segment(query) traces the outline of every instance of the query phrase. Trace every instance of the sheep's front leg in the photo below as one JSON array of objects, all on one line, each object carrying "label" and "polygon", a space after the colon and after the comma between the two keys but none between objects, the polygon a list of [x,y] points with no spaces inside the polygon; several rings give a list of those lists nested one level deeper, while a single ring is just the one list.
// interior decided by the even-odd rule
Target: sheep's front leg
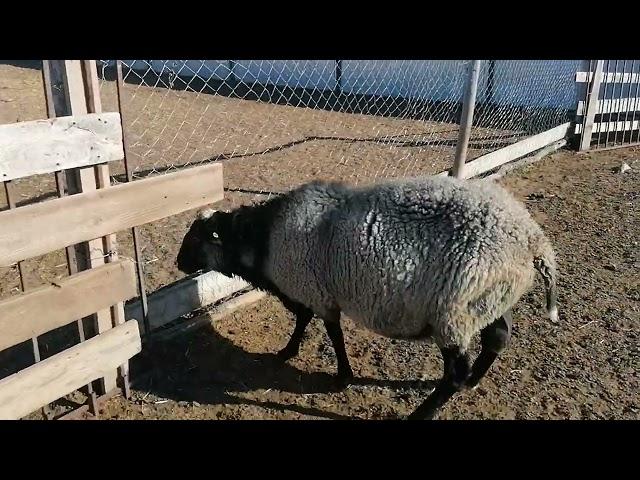
[{"label": "sheep's front leg", "polygon": [[349,361],[344,342],[344,337],[340,323],[340,310],[334,310],[323,316],[323,321],[329,337],[332,343],[337,358],[338,370],[336,379],[339,387],[344,388],[352,382],[353,378],[353,373]]},{"label": "sheep's front leg", "polygon": [[284,361],[286,361],[298,355],[300,346],[307,326],[313,317],[313,312],[309,309],[301,305],[291,306],[291,308],[287,306],[296,316],[296,325],[287,345],[277,353],[277,357]]}]

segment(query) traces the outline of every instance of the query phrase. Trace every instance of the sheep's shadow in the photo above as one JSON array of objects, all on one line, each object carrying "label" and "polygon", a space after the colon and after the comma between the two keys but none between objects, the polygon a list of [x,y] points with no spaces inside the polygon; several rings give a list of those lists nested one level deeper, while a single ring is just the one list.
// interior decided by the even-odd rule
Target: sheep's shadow
[{"label": "sheep's shadow", "polygon": [[[328,393],[338,391],[334,375],[321,372],[306,372],[278,359],[271,353],[256,353],[248,352],[217,332],[214,327],[206,326],[194,332],[187,333],[166,341],[159,340],[146,347],[134,361],[132,373],[140,379],[135,385],[136,389],[178,402],[182,401],[213,405],[220,404],[246,404],[284,411],[294,411],[298,413],[333,419],[348,419],[349,417],[315,408],[269,401],[258,401],[234,395],[239,393],[270,389],[297,394]],[[353,386],[378,386],[396,390],[407,389],[418,389],[427,392],[434,387],[434,381],[411,380],[384,380],[372,378],[355,378]]]}]

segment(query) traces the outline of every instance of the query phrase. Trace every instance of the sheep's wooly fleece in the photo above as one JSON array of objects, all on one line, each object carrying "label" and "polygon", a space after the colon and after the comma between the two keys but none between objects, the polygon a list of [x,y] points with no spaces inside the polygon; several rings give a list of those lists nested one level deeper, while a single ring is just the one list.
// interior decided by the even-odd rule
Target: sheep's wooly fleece
[{"label": "sheep's wooly fleece", "polygon": [[525,207],[499,186],[486,180],[461,180],[445,177],[425,177],[393,181],[362,188],[352,188],[336,183],[313,182],[292,191],[287,195],[271,226],[268,252],[263,271],[285,295],[310,307],[320,316],[334,308],[338,308],[360,325],[391,338],[423,338],[428,331],[436,343],[443,347],[456,345],[465,351],[473,335],[502,315],[531,287],[535,276],[534,257],[540,257],[555,273],[555,261],[552,247],[539,226],[531,217]]}]

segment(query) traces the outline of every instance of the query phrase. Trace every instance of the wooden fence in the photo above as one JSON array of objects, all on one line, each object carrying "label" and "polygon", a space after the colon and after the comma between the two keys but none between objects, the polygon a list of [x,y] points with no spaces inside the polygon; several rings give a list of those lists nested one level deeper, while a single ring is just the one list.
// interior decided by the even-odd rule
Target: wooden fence
[{"label": "wooden fence", "polygon": [[[0,212],[0,265],[6,266],[62,248],[66,248],[70,277],[30,290],[0,302],[0,351],[32,339],[35,364],[0,380],[0,419],[20,418],[82,387],[87,397],[87,408],[95,412],[99,398],[106,398],[120,387],[128,395],[128,360],[141,350],[140,321],[126,319],[123,302],[138,295],[134,261],[116,258],[115,233],[191,209],[217,202],[223,199],[222,165],[212,164],[135,182],[110,186],[108,162],[124,159],[123,135],[119,112],[101,113],[96,84],[95,63],[78,61],[52,62],[44,72],[50,119],[0,126],[0,175],[9,198],[10,209]],[[11,181],[38,174],[56,174],[59,198],[16,208],[11,188]],[[41,361],[38,345],[38,336],[75,322],[78,326],[79,344]],[[92,338],[88,339],[82,319],[88,317],[93,321]],[[50,79],[58,75],[58,85]]]}]

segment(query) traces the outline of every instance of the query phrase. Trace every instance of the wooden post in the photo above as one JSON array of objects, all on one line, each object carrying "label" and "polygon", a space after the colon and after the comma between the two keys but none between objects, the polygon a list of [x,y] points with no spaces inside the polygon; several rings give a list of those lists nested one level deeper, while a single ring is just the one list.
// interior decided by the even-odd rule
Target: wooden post
[{"label": "wooden post", "polygon": [[[598,100],[602,78],[604,60],[597,60],[595,68],[591,82],[589,82],[587,89],[586,109],[583,120],[583,125],[579,149],[581,151],[588,150],[591,144],[593,128],[598,105]],[[589,75],[590,68],[586,70]]]},{"label": "wooden post", "polygon": [[[100,87],[95,60],[84,60],[82,63],[85,92],[87,100],[87,107],[88,113],[102,113],[100,93]],[[102,238],[102,249],[104,262],[109,263],[114,262],[118,260],[116,235],[112,234]],[[95,180],[98,188],[105,188],[110,186],[110,180],[109,167],[107,163],[95,166]],[[124,324],[126,320],[124,313],[124,304],[120,302],[111,307],[110,313],[112,321],[112,326]],[[130,394],[129,387],[129,366],[127,362],[119,367],[124,397],[129,398]],[[107,379],[111,383],[111,378],[105,378],[104,383],[103,394],[108,393],[111,389],[107,383]],[[98,332],[102,331],[98,328]],[[114,384],[111,388],[115,388]]]},{"label": "wooden post", "polygon": [[[56,88],[61,89],[63,85],[62,71],[57,63],[53,65],[47,60],[43,60],[42,65],[42,75],[47,113],[49,118],[57,118],[57,112],[64,112],[69,110],[66,104],[66,96],[60,93],[54,94],[52,75],[57,79]],[[59,198],[61,198],[68,194],[66,178],[64,170],[55,172],[56,186]],[[65,250],[69,276],[77,272],[76,250],[72,247],[66,247]],[[88,384],[84,393],[87,395],[89,410],[94,413],[97,411],[97,398],[92,384]],[[85,342],[85,336],[83,319],[79,318],[76,322],[80,342]],[[51,418],[44,408],[45,418]]]},{"label": "wooden post", "polygon": [[[49,60],[52,102],[55,109],[55,116],[62,116],[101,112],[101,106],[95,61],[67,60]],[[116,260],[107,254],[115,250],[115,234],[104,238],[83,243],[75,246],[75,265],[69,265],[72,272],[82,271],[105,263],[105,259]],[[71,194],[89,191],[110,186],[108,166],[104,164],[93,167],[79,168],[66,171],[67,192]],[[95,334],[101,333],[124,321],[124,306],[120,303],[112,308],[98,312],[93,317]],[[117,372],[113,371],[102,379],[99,386],[103,394],[117,387]]]},{"label": "wooden post", "polygon": [[[11,188],[12,184],[11,181],[4,182],[5,193],[9,209],[13,209],[16,208],[15,199]],[[31,339],[34,358],[34,362],[37,363],[41,361],[40,350],[38,340],[38,336],[34,335]],[[20,286],[22,292],[26,292],[26,282],[23,267],[23,262],[17,262]],[[42,411],[46,419],[50,417],[48,406],[44,406]]]},{"label": "wooden post", "polygon": [[463,170],[466,160],[468,147],[471,131],[476,100],[477,88],[480,69],[480,60],[475,60],[469,63],[466,87],[463,100],[462,113],[460,123],[460,127],[455,157],[454,164],[450,172],[450,176],[454,176],[458,178],[463,178]]}]

